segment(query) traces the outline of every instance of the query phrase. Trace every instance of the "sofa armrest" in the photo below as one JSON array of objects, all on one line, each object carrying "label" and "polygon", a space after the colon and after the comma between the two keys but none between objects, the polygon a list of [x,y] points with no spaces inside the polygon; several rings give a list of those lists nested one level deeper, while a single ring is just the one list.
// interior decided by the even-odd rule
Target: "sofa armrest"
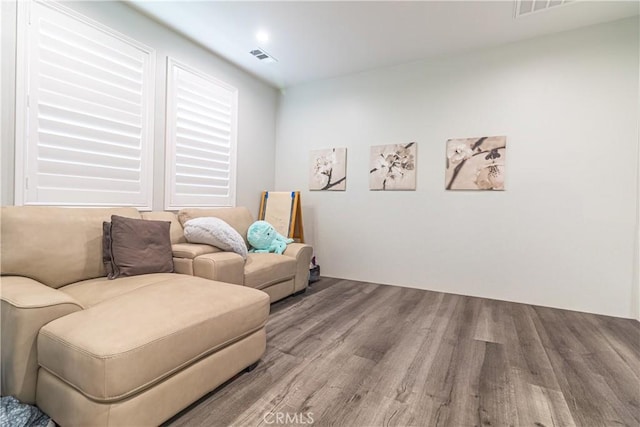
[{"label": "sofa armrest", "polygon": [[244,285],[244,273],[245,261],[240,254],[232,252],[218,252],[201,255],[194,259],[193,264],[193,272],[195,276],[218,281],[240,285]]},{"label": "sofa armrest", "polygon": [[199,256],[204,254],[220,252],[222,250],[216,247],[204,244],[188,243],[178,243],[172,245],[173,257],[178,258],[194,259]]},{"label": "sofa armrest", "polygon": [[11,395],[25,403],[35,404],[35,398],[38,364],[36,347],[37,337],[41,327],[55,319],[83,309],[82,305],[70,296],[63,292],[26,277],[12,276],[5,276],[0,279],[1,321],[1,351],[2,377],[0,385],[1,396]]},{"label": "sofa armrest", "polygon": [[313,252],[312,246],[299,243],[289,243],[283,255],[292,257],[296,259],[297,266],[296,267],[296,273],[294,281],[294,292],[298,292],[304,290],[308,286],[309,276],[309,266]]}]

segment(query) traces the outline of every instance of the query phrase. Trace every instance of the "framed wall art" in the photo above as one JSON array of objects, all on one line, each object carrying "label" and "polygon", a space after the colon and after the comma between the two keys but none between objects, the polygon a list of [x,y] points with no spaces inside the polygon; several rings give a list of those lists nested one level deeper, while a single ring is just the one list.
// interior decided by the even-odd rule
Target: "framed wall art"
[{"label": "framed wall art", "polygon": [[505,190],[506,135],[485,137],[454,139],[449,139],[446,143],[446,158],[445,185],[446,190]]},{"label": "framed wall art", "polygon": [[310,155],[309,189],[313,191],[342,191],[346,190],[346,158],[347,148],[331,148],[320,150],[311,150]]},{"label": "framed wall art", "polygon": [[370,190],[380,190],[384,191],[395,190],[416,190],[416,159],[417,145],[415,141],[403,144],[394,144],[388,145],[372,146],[370,154],[369,183]]}]

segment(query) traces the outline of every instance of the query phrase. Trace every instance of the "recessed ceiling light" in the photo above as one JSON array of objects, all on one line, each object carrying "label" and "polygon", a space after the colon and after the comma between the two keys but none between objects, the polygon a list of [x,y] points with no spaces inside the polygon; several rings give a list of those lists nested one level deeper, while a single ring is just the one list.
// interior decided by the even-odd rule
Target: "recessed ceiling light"
[{"label": "recessed ceiling light", "polygon": [[269,35],[266,31],[262,30],[261,30],[256,33],[256,38],[260,43],[264,43],[268,42],[269,38]]}]

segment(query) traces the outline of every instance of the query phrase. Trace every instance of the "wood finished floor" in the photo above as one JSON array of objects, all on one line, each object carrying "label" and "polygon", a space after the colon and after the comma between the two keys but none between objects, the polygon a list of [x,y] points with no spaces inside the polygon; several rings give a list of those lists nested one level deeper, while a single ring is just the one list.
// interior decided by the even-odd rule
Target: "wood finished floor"
[{"label": "wood finished floor", "polygon": [[[534,306],[397,287],[326,278],[315,283],[305,295],[289,298],[273,305],[267,328],[268,336],[267,350],[255,371],[240,375],[169,421],[166,426],[231,426],[308,425],[310,412],[315,426],[552,426],[640,426],[640,322]],[[276,423],[275,416],[268,413],[289,414],[289,423]],[[302,412],[307,418],[294,418]]]}]

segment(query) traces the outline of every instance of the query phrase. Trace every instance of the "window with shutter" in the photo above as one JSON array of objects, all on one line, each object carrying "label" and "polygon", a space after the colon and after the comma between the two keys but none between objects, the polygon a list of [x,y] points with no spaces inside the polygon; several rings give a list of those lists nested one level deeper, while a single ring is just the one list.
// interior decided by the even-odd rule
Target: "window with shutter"
[{"label": "window with shutter", "polygon": [[18,102],[16,132],[16,204],[28,204],[102,206],[121,205],[150,209],[152,193],[154,50],[55,3],[34,1],[19,3],[21,17],[18,53]]},{"label": "window with shutter", "polygon": [[166,183],[165,208],[170,210],[196,206],[235,206],[235,171],[237,107],[237,89],[216,79],[169,58],[168,66],[166,150]]}]

